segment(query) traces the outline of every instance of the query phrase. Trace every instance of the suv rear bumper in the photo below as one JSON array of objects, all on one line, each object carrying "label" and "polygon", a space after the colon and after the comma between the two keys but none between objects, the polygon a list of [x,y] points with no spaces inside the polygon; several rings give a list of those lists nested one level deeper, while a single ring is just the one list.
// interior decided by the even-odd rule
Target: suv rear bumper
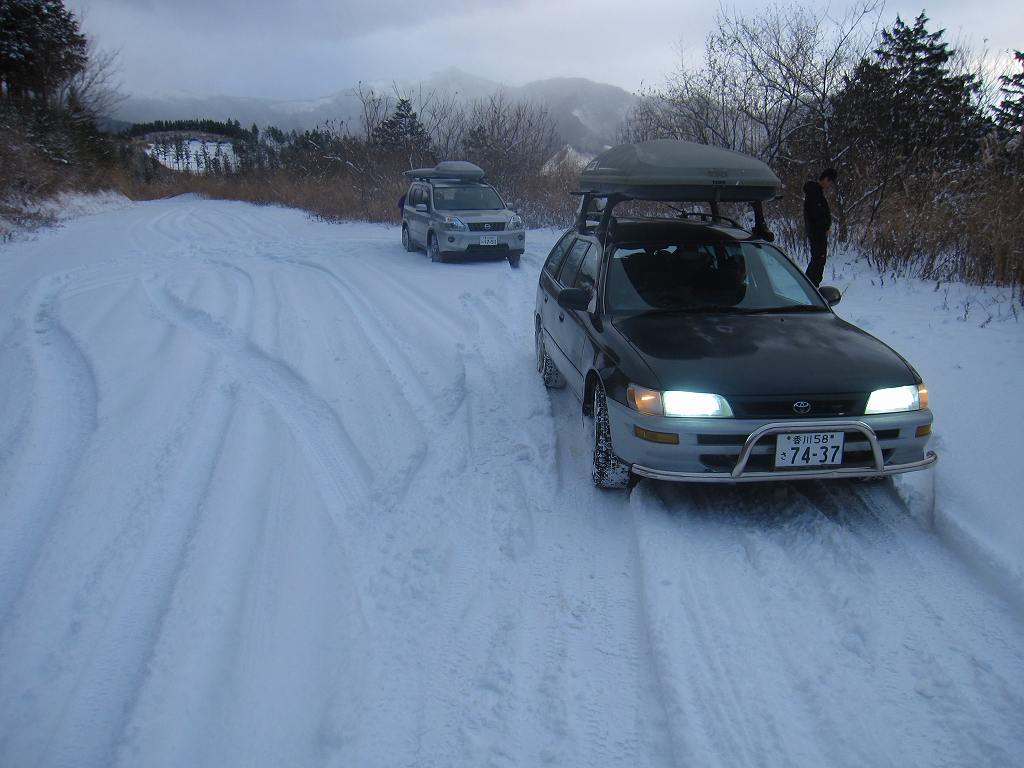
[{"label": "suv rear bumper", "polygon": [[[848,418],[796,420],[685,419],[645,416],[620,403],[609,400],[608,405],[614,451],[637,475],[668,481],[736,483],[780,480],[867,477],[879,477],[924,469],[935,463],[937,455],[925,450],[929,435],[918,435],[932,424],[932,413],[928,410]],[[811,468],[774,469],[776,435],[782,433],[840,431],[845,432],[843,464]],[[654,443],[636,436],[635,427],[657,432],[678,435],[679,444]]]}]

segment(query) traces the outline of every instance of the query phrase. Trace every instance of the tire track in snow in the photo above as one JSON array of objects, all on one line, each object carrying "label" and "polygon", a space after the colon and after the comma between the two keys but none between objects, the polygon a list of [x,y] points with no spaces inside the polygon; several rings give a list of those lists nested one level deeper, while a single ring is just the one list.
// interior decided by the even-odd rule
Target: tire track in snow
[{"label": "tire track in snow", "polygon": [[342,305],[349,310],[351,319],[367,341],[384,368],[389,372],[402,393],[409,401],[413,414],[428,414],[435,420],[451,416],[437,404],[442,400],[435,391],[431,390],[423,378],[431,374],[422,364],[414,361],[412,352],[402,332],[394,327],[391,317],[364,299],[332,271],[314,262],[284,258],[283,263],[294,265],[327,277],[332,288],[342,300]]},{"label": "tire track in snow", "polygon": [[[912,673],[913,691],[919,701],[928,701],[931,721],[942,723],[936,735],[920,734],[934,748],[943,743],[947,751],[970,761],[982,754],[994,762],[1012,763],[1013,753],[994,745],[989,733],[999,730],[1001,744],[1016,743],[1019,754],[1024,752],[1024,735],[1018,727],[1024,703],[1020,688],[1024,680],[1024,654],[1014,636],[1003,634],[1003,619],[1020,622],[1013,603],[994,593],[986,594],[984,581],[950,553],[937,537],[920,529],[890,483],[851,484],[847,490],[833,485],[811,486],[804,494],[808,501],[849,531],[860,551],[876,551],[877,584],[871,584],[872,610],[914,619],[903,624],[899,652]],[[863,656],[871,665],[879,665],[892,625],[882,621],[873,626],[865,622],[871,632],[865,631]],[[937,593],[930,590],[938,575],[959,576],[948,579],[949,587]],[[984,636],[988,659],[975,652],[966,657],[964,649],[979,648],[978,635]],[[927,564],[921,560],[925,552],[929,557]],[[891,588],[898,577],[898,589]]]},{"label": "tire track in snow", "polygon": [[32,364],[29,352],[22,340],[21,327],[16,325],[0,343],[0,371],[3,371],[10,395],[0,401],[0,479],[0,508],[6,510],[10,507],[4,504],[10,495],[10,474],[22,457],[24,444],[31,436],[32,400]]},{"label": "tire track in snow", "polygon": [[[343,513],[366,514],[364,507],[368,485],[374,476],[370,466],[336,414],[290,366],[272,357],[204,312],[190,307],[165,288],[146,282],[146,293],[155,309],[171,323],[189,330],[222,355],[227,363],[237,370],[243,383],[252,385],[273,403],[296,439],[306,449],[329,510],[343,533],[347,530]],[[339,501],[343,507],[337,510],[331,501]]]},{"label": "tire track in snow", "polygon": [[[430,454],[422,471],[423,487],[416,477],[409,493],[382,521],[389,525],[379,553],[381,565],[371,591],[378,607],[380,642],[389,649],[373,684],[381,703],[380,728],[395,720],[410,723],[410,733],[390,735],[380,743],[383,755],[413,755],[420,764],[463,764],[470,749],[469,764],[499,764],[513,761],[529,743],[521,722],[526,710],[511,703],[521,693],[514,662],[499,669],[507,648],[519,647],[520,605],[523,599],[504,572],[521,564],[533,545],[532,525],[524,526],[519,518],[530,514],[520,490],[515,489],[517,470],[494,454],[507,450],[504,435],[494,432],[494,407],[502,401],[503,382],[499,387],[479,349],[492,343],[500,348],[501,337],[490,338],[486,322],[476,323],[472,337],[453,339],[466,375],[458,399],[458,418],[435,422]],[[402,671],[433,647],[445,648],[442,661],[432,666],[445,681],[470,676],[463,694],[452,697],[443,692],[438,702],[434,684],[422,678],[414,687],[402,681]],[[483,610],[491,617],[487,593],[501,603],[491,618],[482,621],[473,606],[480,595]],[[467,397],[475,385],[495,394],[491,401]],[[495,717],[482,713],[468,701],[482,701],[481,707],[497,706]],[[478,443],[470,436],[475,430],[498,438]],[[496,740],[487,724],[496,722],[505,735]],[[438,495],[438,487],[454,489],[450,496]],[[409,625],[418,627],[414,637],[406,631]],[[456,630],[472,623],[465,636]],[[500,565],[490,566],[492,557],[500,558]]]},{"label": "tire track in snow", "polygon": [[79,346],[60,320],[59,298],[69,276],[57,275],[46,279],[32,292],[26,309],[17,322],[17,331],[32,361],[35,386],[31,409],[31,426],[13,472],[6,496],[18,502],[11,519],[10,535],[0,538],[0,628],[4,625],[36,561],[50,528],[59,514],[62,500],[84,453],[86,445],[97,424],[98,393],[93,369]]},{"label": "tire track in snow", "polygon": [[[655,695],[667,736],[666,742],[670,752],[669,764],[675,766],[692,764],[689,746],[682,740],[677,721],[679,705],[668,682],[669,670],[661,631],[655,622],[652,603],[653,597],[647,583],[645,571],[646,565],[643,545],[640,538],[637,506],[643,507],[642,488],[631,491],[629,502],[632,524],[631,528],[637,574],[635,584],[637,592],[638,617],[646,652],[642,654],[649,666],[650,676],[655,682]],[[680,762],[683,755],[687,756],[686,762]]]},{"label": "tire track in snow", "polygon": [[[391,318],[361,296],[332,271],[317,263],[298,259],[271,258],[273,262],[295,267],[327,277],[330,288],[341,300],[340,304],[347,310],[351,326],[357,330],[383,372],[394,384],[393,391],[401,393],[407,416],[406,423],[417,430],[411,446],[394,461],[387,472],[382,472],[373,492],[374,498],[392,508],[402,503],[426,461],[429,448],[429,436],[454,415],[461,403],[462,377],[457,375],[454,387],[448,384],[443,392],[436,392],[423,380],[430,375],[430,368],[417,362],[404,333],[393,325]],[[417,328],[419,323],[411,322],[409,328]]]},{"label": "tire track in snow", "polygon": [[[345,273],[363,295],[372,295],[373,286],[386,283],[391,289],[400,294],[408,309],[413,309],[426,320],[424,327],[437,329],[437,336],[441,338],[457,338],[463,336],[469,329],[468,319],[462,314],[454,311],[451,306],[442,302],[429,300],[429,294],[424,292],[421,285],[411,284],[405,273],[386,268],[372,260],[366,260],[359,263],[360,269]],[[369,285],[371,273],[377,276]]]},{"label": "tire track in snow", "polygon": [[[661,661],[672,711],[716,712],[710,727],[691,717],[677,720],[676,730],[699,745],[697,754],[714,755],[721,765],[755,765],[783,760],[795,765],[865,765],[888,759],[967,762],[1007,758],[995,745],[1022,741],[1010,724],[1024,708],[1011,680],[1024,677],[1020,651],[994,645],[980,668],[959,649],[980,649],[978,620],[994,638],[1009,629],[999,614],[981,608],[969,619],[933,585],[938,574],[922,568],[919,577],[906,578],[924,549],[930,551],[932,569],[942,561],[941,548],[921,532],[883,488],[861,490],[860,484],[822,484],[726,489],[682,489],[645,482],[666,508],[645,510],[640,530],[647,590],[659,596],[650,603],[663,634]],[[862,493],[882,495],[880,526],[858,501]],[[1002,734],[987,744],[976,737],[990,729]],[[933,608],[922,611],[914,607],[922,596]],[[954,577],[949,583],[969,587],[969,580]],[[858,709],[864,701],[874,702],[869,712]],[[905,720],[898,732],[885,726]]]},{"label": "tire track in snow", "polygon": [[[450,615],[436,625],[450,660],[445,669],[472,670],[458,699],[452,700],[441,714],[447,734],[457,734],[457,744],[431,742],[432,752],[450,760],[453,752],[468,764],[496,765],[531,764],[536,759],[550,762],[566,755],[566,742],[575,743],[566,697],[568,643],[560,592],[552,597],[550,580],[558,568],[544,569],[545,577],[539,577],[534,568],[553,565],[547,547],[538,553],[534,517],[537,504],[522,473],[533,473],[535,457],[542,452],[525,432],[524,420],[506,394],[517,387],[519,375],[508,370],[507,350],[513,345],[507,328],[487,301],[498,299],[492,294],[479,297],[465,294],[459,301],[474,330],[460,352],[466,371],[466,397],[461,414],[465,420],[467,463],[461,469],[459,484],[472,498],[487,499],[486,505],[471,512],[477,516],[475,529],[464,531],[467,538],[475,535],[480,551],[501,553],[505,563],[475,577],[484,581],[468,591],[470,616]],[[537,623],[537,600],[543,601],[542,623]],[[490,630],[467,631],[467,624]],[[539,709],[533,705],[539,695],[544,703]]]},{"label": "tire track in snow", "polygon": [[152,524],[146,543],[138,554],[133,577],[125,581],[123,590],[79,675],[74,691],[67,701],[56,730],[51,736],[39,765],[72,766],[111,765],[145,676],[146,665],[156,644],[197,526],[205,512],[204,504],[235,410],[235,393],[222,381],[216,382],[207,396],[183,458],[167,485],[169,492]]},{"label": "tire track in snow", "polygon": [[[657,677],[677,761],[703,761],[709,765],[767,765],[783,760],[809,766],[831,761],[815,751],[814,731],[822,726],[817,709],[803,707],[817,727],[803,730],[783,748],[776,718],[802,707],[798,686],[791,690],[789,677],[780,678],[764,645],[774,648],[779,632],[766,631],[765,609],[776,604],[776,595],[762,587],[762,581],[769,584],[775,572],[756,577],[748,540],[744,541],[744,516],[748,527],[764,524],[765,516],[742,500],[758,489],[678,488],[644,482],[634,493],[633,513],[641,575],[641,601]],[[763,637],[765,642],[751,649],[751,638]]]}]

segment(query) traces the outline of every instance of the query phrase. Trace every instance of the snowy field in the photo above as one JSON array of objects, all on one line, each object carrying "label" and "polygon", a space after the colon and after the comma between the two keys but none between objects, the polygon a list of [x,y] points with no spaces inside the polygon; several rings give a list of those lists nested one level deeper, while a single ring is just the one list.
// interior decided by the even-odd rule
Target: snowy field
[{"label": "snowy field", "polygon": [[629,494],[598,492],[589,482],[578,407],[567,391],[547,393],[534,369],[531,315],[538,272],[555,233],[532,231],[520,271],[498,262],[442,265],[402,250],[396,227],[318,224],[296,211],[185,197],[99,212],[0,248],[0,766],[1020,766],[1024,760],[1024,479],[1020,454],[1024,328],[1001,292],[878,278],[856,263],[839,263],[833,283],[847,291],[839,311],[905,353],[926,378],[936,419],[935,519],[912,515],[903,501],[926,486],[851,483],[722,488],[642,483]]}]

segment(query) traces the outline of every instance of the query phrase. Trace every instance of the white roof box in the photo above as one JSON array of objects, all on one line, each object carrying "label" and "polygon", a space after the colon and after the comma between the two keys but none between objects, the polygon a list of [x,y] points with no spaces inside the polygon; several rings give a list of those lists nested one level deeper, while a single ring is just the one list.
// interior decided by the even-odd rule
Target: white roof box
[{"label": "white roof box", "polygon": [[444,161],[439,163],[433,168],[426,168],[409,170],[402,172],[408,179],[435,180],[449,180],[461,182],[480,182],[486,173],[475,164],[465,161]]},{"label": "white roof box", "polygon": [[775,197],[781,185],[780,180],[764,162],[736,151],[678,140],[654,140],[640,143],[615,146],[601,154],[585,167],[580,176],[580,192],[595,197],[618,196],[624,199],[659,200],[670,202],[749,202],[769,200]]}]

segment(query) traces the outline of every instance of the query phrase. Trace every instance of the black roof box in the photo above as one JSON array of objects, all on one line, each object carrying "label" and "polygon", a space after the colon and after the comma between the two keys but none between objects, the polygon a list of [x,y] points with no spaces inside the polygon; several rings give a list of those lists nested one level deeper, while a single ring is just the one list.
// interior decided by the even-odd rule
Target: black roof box
[{"label": "black roof box", "polygon": [[404,171],[403,174],[410,179],[428,180],[432,181],[441,180],[448,180],[460,182],[480,182],[486,173],[475,164],[465,161],[444,161],[439,163],[433,168],[423,168]]},{"label": "black roof box", "polygon": [[595,197],[617,196],[624,199],[655,200],[670,202],[752,202],[774,199],[781,185],[780,180],[764,162],[736,151],[678,140],[654,140],[639,143],[619,145],[604,152],[585,167],[580,176],[580,192]]}]

